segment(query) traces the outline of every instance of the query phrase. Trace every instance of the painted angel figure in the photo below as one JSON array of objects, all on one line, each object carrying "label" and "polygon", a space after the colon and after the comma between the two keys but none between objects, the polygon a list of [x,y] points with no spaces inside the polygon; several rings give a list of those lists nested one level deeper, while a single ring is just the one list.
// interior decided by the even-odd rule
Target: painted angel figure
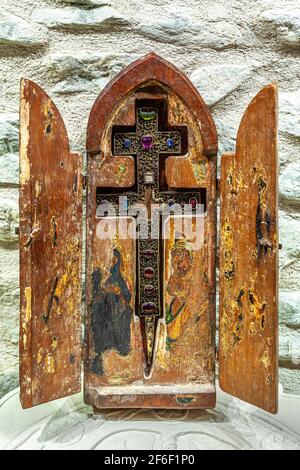
[{"label": "painted angel figure", "polygon": [[190,293],[191,283],[190,283],[193,258],[193,251],[191,246],[186,240],[177,240],[174,244],[171,251],[171,260],[173,272],[170,277],[167,286],[167,292],[173,298],[167,308],[165,322],[167,326],[167,337],[166,341],[167,349],[171,351],[172,344],[179,338],[183,331],[185,325],[189,318],[189,309],[186,303],[186,301]]}]

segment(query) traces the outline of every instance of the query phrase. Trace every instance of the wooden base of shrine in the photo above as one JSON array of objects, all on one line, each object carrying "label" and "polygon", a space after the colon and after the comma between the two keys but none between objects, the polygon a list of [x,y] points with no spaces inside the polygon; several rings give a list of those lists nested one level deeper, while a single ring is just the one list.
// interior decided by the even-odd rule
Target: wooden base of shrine
[{"label": "wooden base of shrine", "polygon": [[216,392],[202,393],[148,393],[126,394],[126,391],[122,394],[118,393],[114,394],[102,394],[94,389],[85,391],[85,402],[93,407],[94,411],[96,413],[103,409],[110,409],[133,408],[156,409],[205,409],[214,408],[216,405]]}]

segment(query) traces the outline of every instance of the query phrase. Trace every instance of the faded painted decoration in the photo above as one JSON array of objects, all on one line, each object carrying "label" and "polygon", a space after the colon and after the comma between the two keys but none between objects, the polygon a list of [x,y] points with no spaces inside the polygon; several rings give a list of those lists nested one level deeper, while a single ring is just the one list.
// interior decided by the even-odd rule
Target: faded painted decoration
[{"label": "faded painted decoration", "polygon": [[[215,294],[217,221],[216,216],[217,133],[211,114],[195,87],[174,65],[151,53],[131,64],[115,77],[97,98],[91,110],[87,131],[87,175],[86,304],[84,350],[84,379],[85,401],[95,408],[213,408],[215,404]],[[80,377],[80,272],[82,171],[80,157],[70,153],[64,125],[53,103],[34,83],[25,81],[23,85],[23,134],[20,208],[23,215],[20,231],[21,257],[21,362],[22,368],[21,395],[25,407],[77,391]],[[220,365],[223,388],[231,393],[272,412],[276,412],[277,370],[276,366],[277,308],[277,221],[276,118],[276,87],[270,84],[251,102],[243,118],[238,135],[236,155],[222,157],[221,206],[221,312]],[[36,296],[36,285],[44,262],[48,265],[42,276],[45,285]],[[57,175],[61,171],[59,195],[54,192],[55,176],[48,182],[47,174]],[[235,354],[239,354],[240,374],[235,373]],[[42,153],[47,155],[42,168],[39,157]],[[266,147],[271,152],[272,161],[267,158]],[[49,198],[52,204],[42,212]],[[39,250],[43,250],[44,258],[38,258]],[[262,289],[268,281],[268,292]],[[260,132],[262,118],[265,126]]]},{"label": "faded painted decoration", "polygon": [[130,324],[133,311],[130,302],[132,295],[120,271],[122,258],[119,250],[114,247],[113,254],[112,263],[109,276],[102,285],[102,274],[99,268],[95,269],[92,274],[92,327],[95,355],[92,365],[92,371],[99,375],[103,375],[102,354],[105,350],[115,349],[122,356],[128,355],[130,348]]}]

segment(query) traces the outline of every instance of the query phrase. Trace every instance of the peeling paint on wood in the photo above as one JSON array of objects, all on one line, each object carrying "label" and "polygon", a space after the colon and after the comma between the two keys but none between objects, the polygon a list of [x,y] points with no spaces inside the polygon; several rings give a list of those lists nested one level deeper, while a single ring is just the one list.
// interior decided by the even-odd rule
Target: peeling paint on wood
[{"label": "peeling paint on wood", "polygon": [[[80,335],[81,326],[80,315],[81,238],[82,194],[81,184],[74,187],[74,175],[80,176],[82,163],[80,155],[70,153],[68,139],[62,119],[50,98],[35,84],[26,79],[21,81],[20,128],[20,290],[21,313],[20,336],[20,394],[22,406],[26,408],[80,391],[80,362],[81,358]],[[72,352],[74,358],[71,364],[69,359]]]},{"label": "peeling paint on wood", "polygon": [[223,155],[221,165],[221,225],[220,258],[220,383],[222,390],[273,413],[277,413],[277,340],[278,333],[277,304],[277,258],[278,254],[277,233],[277,155],[276,142],[277,120],[277,91],[275,85],[269,85],[260,91],[250,104],[244,115],[238,132],[236,154]]},{"label": "peeling paint on wood", "polygon": [[30,164],[28,155],[29,135],[29,126],[30,108],[30,104],[26,97],[26,86],[28,82],[27,80],[22,80],[21,84],[20,107],[20,185],[24,185],[28,181],[30,177]]}]

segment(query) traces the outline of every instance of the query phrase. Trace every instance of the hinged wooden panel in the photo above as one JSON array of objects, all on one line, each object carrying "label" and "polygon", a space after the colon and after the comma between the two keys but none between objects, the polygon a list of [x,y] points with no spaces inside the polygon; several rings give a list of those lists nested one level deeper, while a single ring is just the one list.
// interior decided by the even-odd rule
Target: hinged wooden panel
[{"label": "hinged wooden panel", "polygon": [[224,391],[273,413],[277,413],[277,338],[278,334],[277,305],[277,261],[278,251],[277,228],[277,152],[276,143],[277,121],[277,85],[271,84],[261,90],[249,105],[243,117],[239,128],[235,155],[223,155],[221,166],[220,289],[220,385]]},{"label": "hinged wooden panel", "polygon": [[20,332],[20,372],[21,402],[23,407],[29,407],[78,392],[80,388],[80,365],[81,359],[80,340],[81,256],[82,188],[81,175],[82,155],[70,153],[67,133],[62,119],[55,105],[39,86],[28,80],[22,80],[21,85],[20,120],[20,304],[21,311]]}]

